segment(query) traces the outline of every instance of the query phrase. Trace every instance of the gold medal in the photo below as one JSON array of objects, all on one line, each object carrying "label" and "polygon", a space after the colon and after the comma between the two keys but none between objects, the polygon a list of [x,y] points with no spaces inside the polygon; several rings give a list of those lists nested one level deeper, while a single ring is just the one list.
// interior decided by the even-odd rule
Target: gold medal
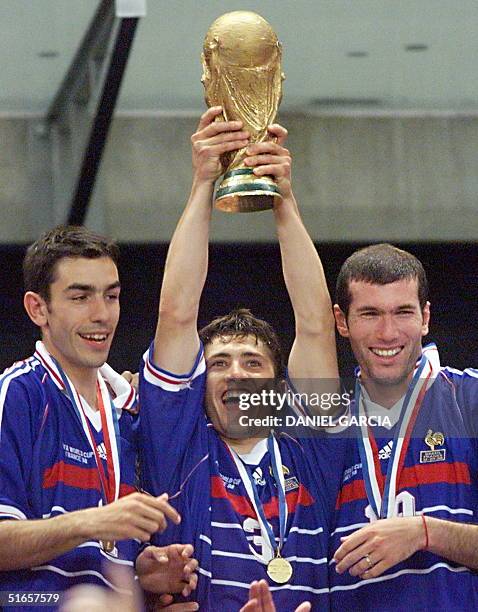
[{"label": "gold medal", "polygon": [[277,555],[268,563],[267,568],[267,573],[270,578],[275,582],[279,584],[283,584],[289,581],[292,576],[293,572],[292,566],[290,562],[279,555]]},{"label": "gold medal", "polygon": [[110,553],[114,551],[115,547],[115,543],[114,541],[104,540],[100,540],[100,545],[103,550],[108,553]]}]

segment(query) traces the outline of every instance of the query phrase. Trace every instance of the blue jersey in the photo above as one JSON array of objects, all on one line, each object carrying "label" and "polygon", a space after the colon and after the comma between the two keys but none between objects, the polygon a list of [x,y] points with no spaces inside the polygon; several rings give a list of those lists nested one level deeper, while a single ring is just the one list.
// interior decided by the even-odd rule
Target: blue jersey
[{"label": "blue jersey", "polygon": [[[397,515],[426,515],[452,521],[476,523],[478,507],[478,446],[477,441],[478,372],[471,370],[463,372],[443,367],[425,394],[410,440],[398,483],[396,502],[400,504]],[[337,611],[350,610],[364,611],[373,610],[402,611],[410,609],[424,611],[445,610],[478,611],[478,576],[467,568],[426,551],[418,551],[408,559],[396,565],[379,577],[364,580],[346,573],[338,576],[332,563],[330,576],[332,609]],[[370,523],[365,513],[368,503],[357,442],[352,437],[349,441],[340,493],[336,505],[335,528],[331,535],[331,557],[341,544],[340,538]],[[381,471],[385,477],[395,430],[374,429]],[[428,437],[439,432],[442,436],[436,435],[434,440]]]},{"label": "blue jersey", "polygon": [[[198,587],[190,599],[198,602],[203,610],[237,610],[247,601],[250,582],[264,578],[269,583],[278,610],[294,610],[301,602],[311,601],[315,610],[328,610],[329,602],[327,546],[330,516],[337,493],[341,469],[338,442],[312,438],[298,440],[284,434],[278,437],[288,512],[284,546],[280,554],[292,563],[293,575],[287,584],[279,585],[270,580],[266,572],[272,549],[262,537],[256,515],[230,450],[207,420],[204,412],[205,362],[201,351],[191,372],[183,377],[160,370],[152,364],[151,350],[146,356],[140,379],[141,431],[144,452],[142,457],[146,488],[155,495],[166,491],[183,518],[180,526],[171,526],[155,541],[161,545],[175,541],[193,544],[200,565]],[[277,489],[272,473],[269,451],[260,452],[261,442],[247,460],[265,513],[277,542],[279,534],[279,514]]]},{"label": "blue jersey", "polygon": [[[98,506],[102,498],[100,482],[94,454],[70,399],[63,391],[60,373],[41,343],[37,343],[37,351],[33,357],[15,364],[1,376],[0,385],[0,519],[44,519],[72,511]],[[105,572],[111,563],[132,566],[137,553],[138,543],[131,541],[117,542],[117,557],[102,551],[98,541],[87,541],[76,548],[39,566],[28,569],[0,572],[0,591],[62,591],[76,584],[87,583],[110,585],[110,580]],[[134,390],[105,364],[99,371],[117,395],[113,402],[118,415],[119,432],[120,496],[132,492],[135,481],[135,462],[136,448],[135,417],[128,412],[136,402]],[[101,457],[103,442],[100,424],[92,418],[91,427]]]}]

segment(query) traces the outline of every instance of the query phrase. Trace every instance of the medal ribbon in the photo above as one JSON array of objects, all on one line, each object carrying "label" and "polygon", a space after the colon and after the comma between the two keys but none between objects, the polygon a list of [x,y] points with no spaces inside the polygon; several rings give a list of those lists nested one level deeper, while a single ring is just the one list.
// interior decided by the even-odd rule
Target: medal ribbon
[{"label": "medal ribbon", "polygon": [[[432,365],[425,354],[423,354],[416,369],[404,399],[393,442],[391,455],[389,460],[386,478],[384,479],[381,469],[377,445],[371,428],[366,425],[360,426],[361,434],[358,439],[359,452],[362,463],[364,482],[368,500],[377,518],[391,518],[394,513],[396,495],[411,435],[433,370]],[[352,410],[355,417],[366,416],[359,378],[357,378],[355,390],[355,400]]]},{"label": "medal ribbon", "polygon": [[228,447],[235,463],[252,505],[255,511],[257,520],[260,526],[262,537],[269,540],[272,549],[279,557],[284,541],[288,512],[285,491],[285,483],[279,446],[275,438],[272,435],[268,437],[267,446],[270,455],[272,471],[278,492],[279,522],[279,546],[276,545],[275,537],[270,524],[266,518],[263,506],[260,500],[257,486],[254,480],[251,468],[243,462],[237,453],[232,448]]},{"label": "medal ribbon", "polygon": [[[57,361],[49,354],[60,375],[64,391],[71,402],[95,457],[102,492],[103,502],[106,504],[119,498],[120,471],[119,458],[119,425],[115,407],[112,402],[104,381],[98,372],[97,389],[97,399],[101,420],[103,436],[106,452],[106,460],[108,477],[106,477],[102,461],[97,450],[95,439],[83,406],[82,398]],[[42,362],[46,368],[48,364],[42,358]],[[110,406],[110,410],[105,409],[106,405]],[[52,372],[49,366],[47,371]]]}]

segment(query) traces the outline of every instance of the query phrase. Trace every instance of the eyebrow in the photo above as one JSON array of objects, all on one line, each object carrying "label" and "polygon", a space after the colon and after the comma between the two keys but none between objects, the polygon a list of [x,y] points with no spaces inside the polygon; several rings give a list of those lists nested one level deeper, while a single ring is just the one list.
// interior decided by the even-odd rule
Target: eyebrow
[{"label": "eyebrow", "polygon": [[[223,358],[227,358],[231,357],[231,353],[224,352],[220,352],[218,353],[214,353],[210,355],[207,359],[208,360],[215,358],[221,357]],[[263,357],[265,356],[258,352],[248,351],[240,354],[241,357]]]},{"label": "eyebrow", "polygon": [[[365,305],[358,308],[357,307],[357,312],[374,311],[383,311],[383,309],[379,307],[370,305]],[[393,309],[394,310],[411,309],[416,309],[416,304],[408,303],[404,304],[402,304]]]},{"label": "eyebrow", "polygon": [[[64,291],[77,291],[94,292],[98,289],[94,286],[89,284],[75,283],[71,283]],[[113,290],[121,287],[120,283],[121,282],[117,281],[107,286],[104,290],[107,291]]]}]

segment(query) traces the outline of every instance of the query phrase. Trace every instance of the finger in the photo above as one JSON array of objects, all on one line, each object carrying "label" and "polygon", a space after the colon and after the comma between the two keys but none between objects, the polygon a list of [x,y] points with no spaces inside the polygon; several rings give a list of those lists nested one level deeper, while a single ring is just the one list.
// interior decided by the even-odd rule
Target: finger
[{"label": "finger", "polygon": [[248,141],[250,136],[249,132],[242,130],[238,131],[230,131],[218,134],[195,141],[195,146],[201,148],[218,144],[221,144],[225,142],[237,140],[243,140]]},{"label": "finger", "polygon": [[254,598],[253,599],[249,599],[249,601],[241,608],[239,612],[259,612],[261,611],[261,607],[258,599]]},{"label": "finger", "polygon": [[[366,556],[373,557],[371,549],[370,543],[365,543],[350,552],[336,565],[336,570],[338,574],[342,573],[353,566],[359,562],[363,559],[366,566],[364,569],[368,569],[369,565],[366,559]],[[372,563],[374,561],[372,557]]]},{"label": "finger", "polygon": [[211,157],[217,157],[223,154],[231,151],[243,149],[243,148],[247,147],[248,140],[239,140],[237,141],[227,142],[220,144],[214,146],[208,147],[209,152]]},{"label": "finger", "polygon": [[250,144],[247,150],[247,155],[252,155],[271,154],[279,156],[286,156],[290,157],[290,153],[289,150],[272,141],[264,141],[262,142]]},{"label": "finger", "polygon": [[360,577],[364,579],[376,578],[382,574],[392,566],[384,560],[382,560],[371,568],[362,573]]},{"label": "finger", "polygon": [[120,375],[130,384],[133,377],[133,373],[130,371],[125,371]]},{"label": "finger", "polygon": [[193,612],[199,610],[199,605],[195,602],[189,602],[183,603],[173,604],[166,607],[156,609],[161,610],[164,612]]},{"label": "finger", "polygon": [[286,156],[282,156],[271,154],[259,154],[261,155],[247,156],[244,160],[247,166],[261,166],[266,164],[275,165],[290,164],[290,158]]},{"label": "finger", "polygon": [[259,581],[260,596],[260,600],[261,605],[265,612],[271,612],[275,609],[271,593],[267,582],[263,579]]},{"label": "finger", "polygon": [[273,124],[269,126],[268,127],[268,132],[274,136],[275,136],[279,145],[282,145],[285,141],[287,139],[288,133],[287,129],[282,126],[278,124]]},{"label": "finger", "polygon": [[183,546],[183,549],[181,553],[181,556],[190,558],[194,552],[194,548],[191,544],[187,544],[185,545],[180,545],[178,546]]},{"label": "finger", "polygon": [[168,518],[176,524],[180,524],[181,520],[180,514],[176,510],[176,509],[169,504],[167,500],[169,496],[165,493],[155,499],[159,502],[157,506],[164,514]]},{"label": "finger", "polygon": [[212,122],[213,122],[216,117],[222,113],[222,106],[213,106],[208,109],[201,117],[198,125],[197,132],[203,129],[207,126]]},{"label": "finger", "polygon": [[308,612],[312,609],[311,607],[311,603],[309,602],[304,602],[298,608],[297,607],[295,612]]},{"label": "finger", "polygon": [[370,564],[366,557],[361,558],[360,560],[350,567],[349,572],[350,576],[361,576],[365,572],[370,571],[374,566],[377,562],[372,561],[371,557],[369,554],[368,557],[370,560]]},{"label": "finger", "polygon": [[334,558],[337,563],[350,552],[362,544],[367,540],[368,536],[368,532],[361,529],[352,534],[341,538],[342,543],[335,553]]},{"label": "finger", "polygon": [[193,559],[185,565],[184,570],[189,574],[191,574],[197,570],[198,565],[199,565],[197,560],[195,559]]},{"label": "finger", "polygon": [[253,171],[254,175],[260,177],[260,176],[269,175],[273,176],[277,178],[286,177],[290,177],[290,169],[287,165],[283,164],[271,164],[269,165],[262,165],[254,168]]},{"label": "finger", "polygon": [[167,605],[171,604],[174,600],[174,599],[173,595],[169,594],[161,594],[158,599],[162,603],[160,604]]},{"label": "finger", "polygon": [[236,132],[242,129],[243,125],[242,121],[218,121],[209,124],[200,130],[196,131],[191,137],[191,141],[194,143],[195,142],[206,138],[210,138],[222,133],[229,132]]}]

